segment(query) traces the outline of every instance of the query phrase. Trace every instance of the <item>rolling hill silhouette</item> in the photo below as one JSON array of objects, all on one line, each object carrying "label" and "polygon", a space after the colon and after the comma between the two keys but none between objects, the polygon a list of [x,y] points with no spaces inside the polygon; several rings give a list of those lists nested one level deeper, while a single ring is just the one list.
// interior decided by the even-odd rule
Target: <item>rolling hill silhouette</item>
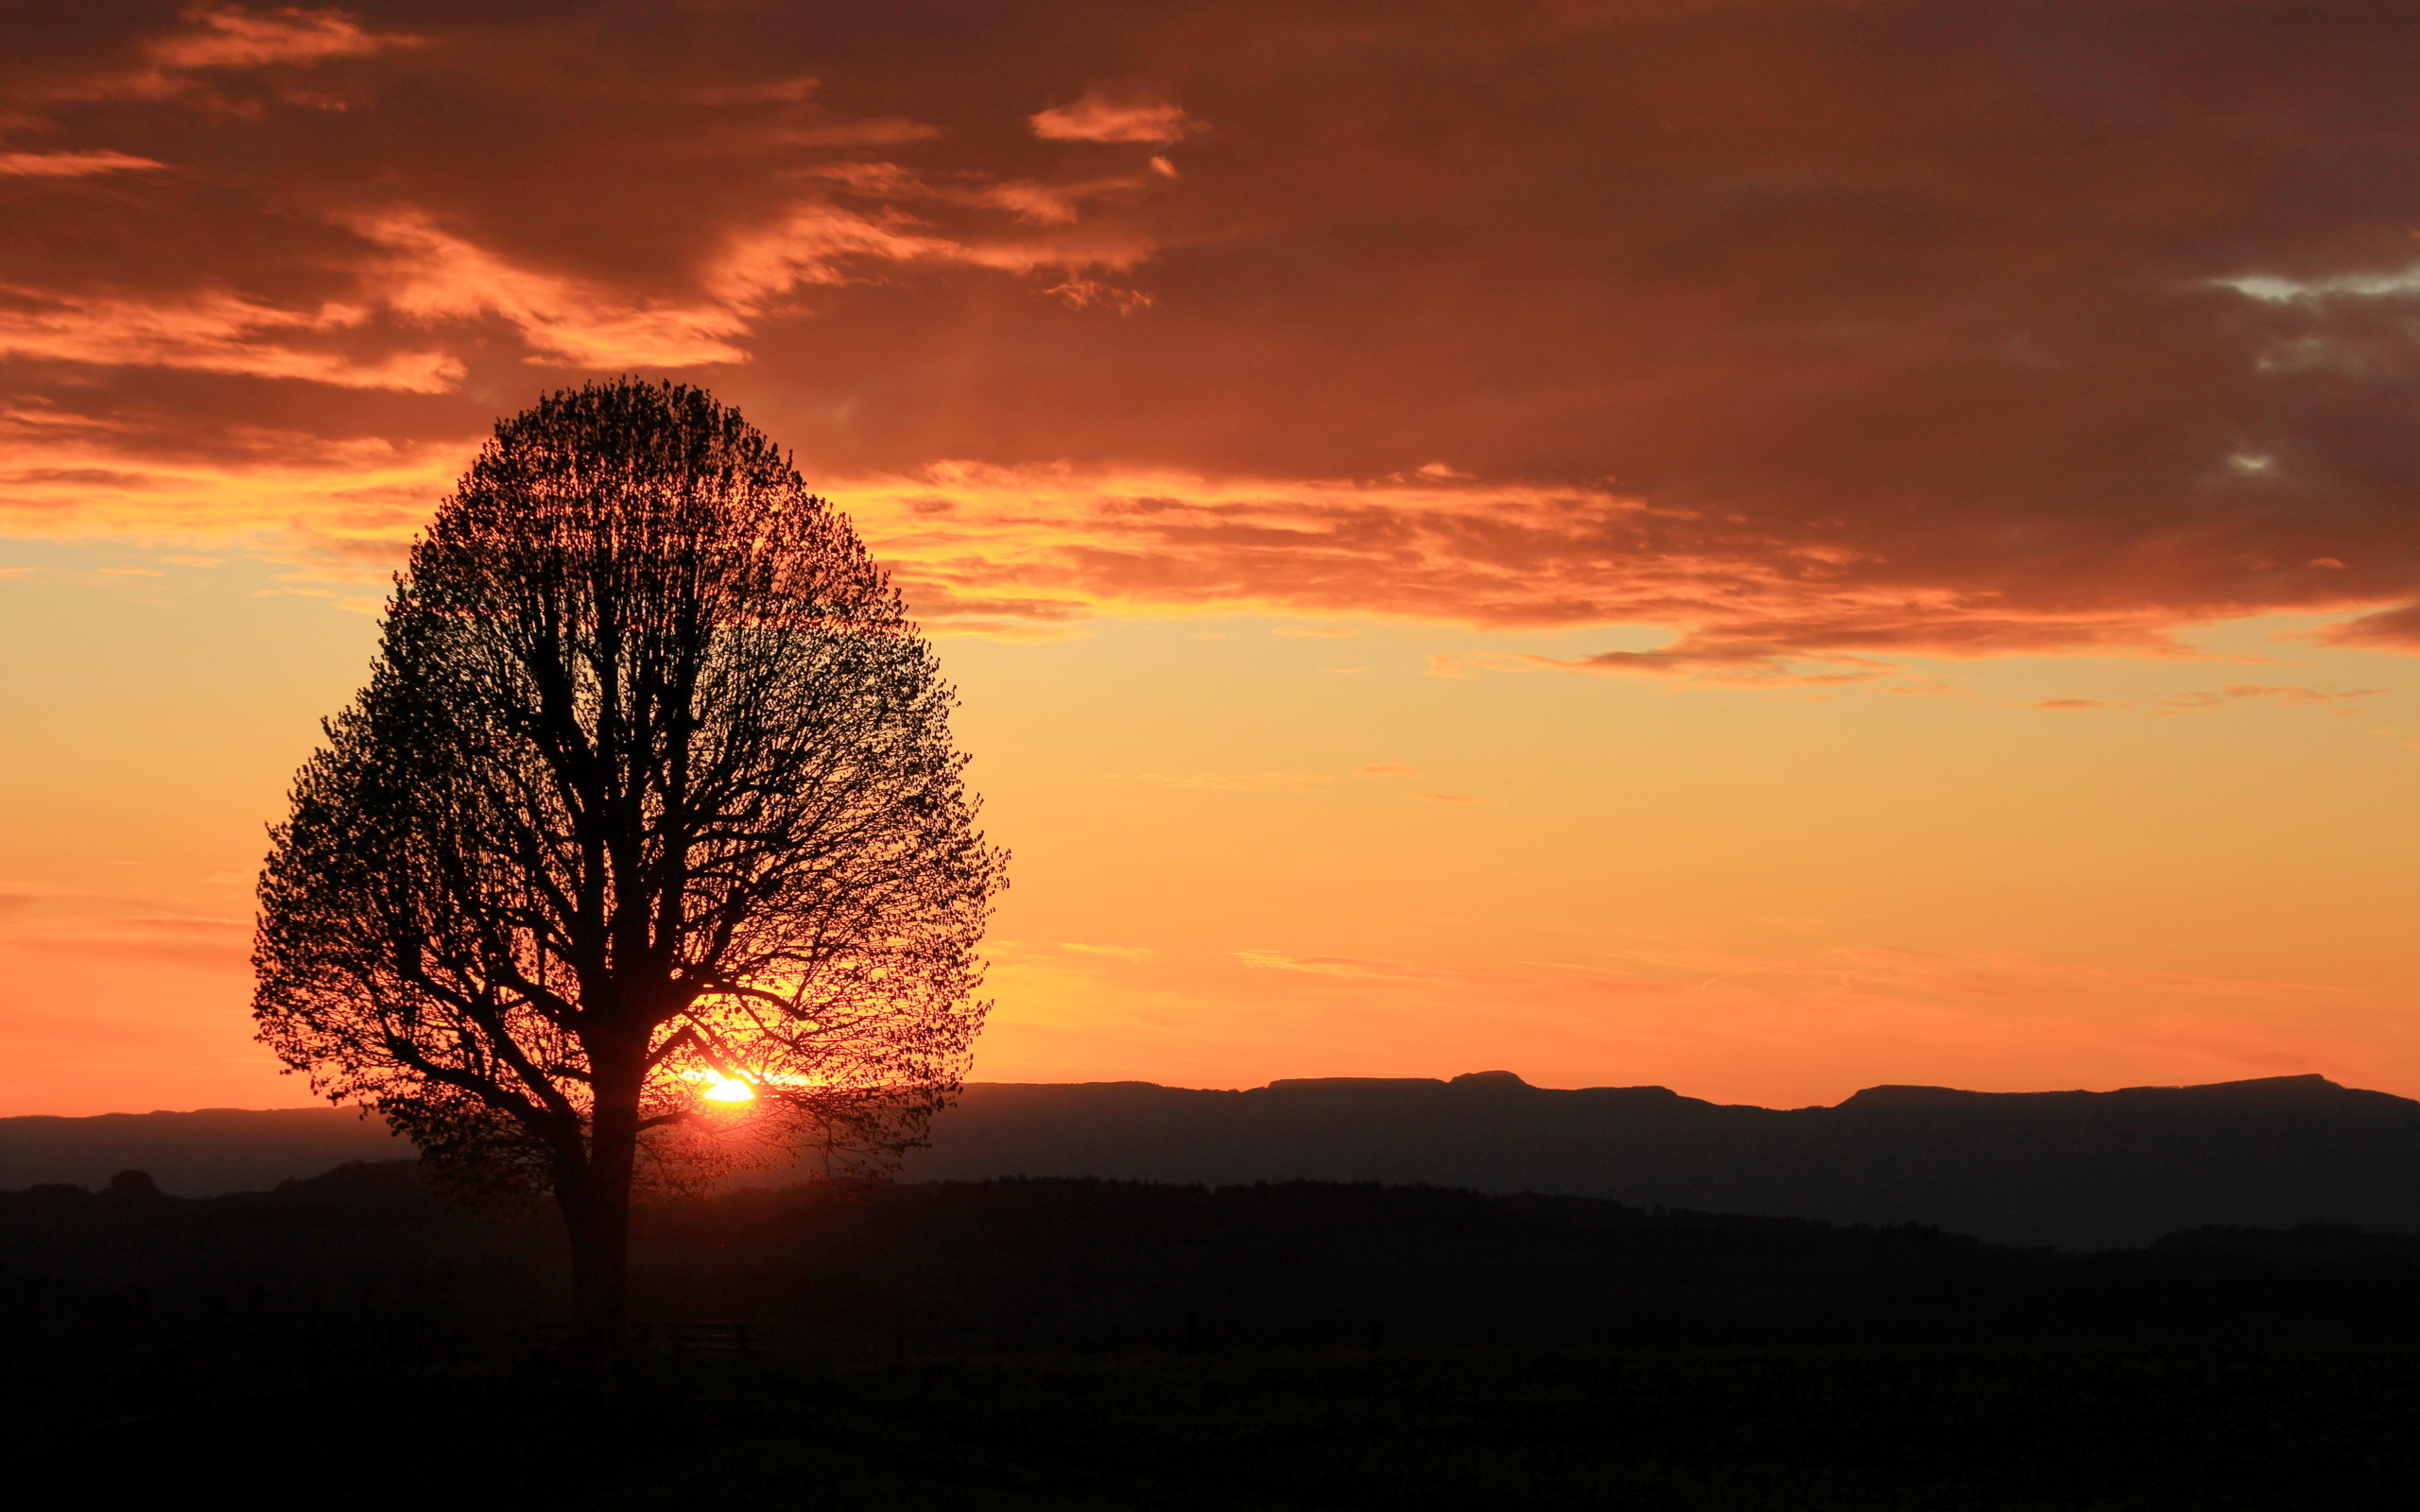
[{"label": "rolling hill silhouette", "polygon": [[345,1161],[392,1160],[413,1152],[380,1121],[351,1108],[321,1107],[258,1110],[219,1108],[72,1117],[36,1115],[0,1118],[0,1190],[54,1182],[98,1187],[118,1171],[135,1167],[151,1173],[162,1192],[184,1197],[270,1188],[288,1178],[315,1176]]},{"label": "rolling hill silhouette", "polygon": [[2273,1227],[2322,1221],[2396,1230],[2420,1227],[2420,1102],[2341,1086],[2316,1074],[2179,1088],[2021,1093],[1892,1086],[1865,1089],[1836,1106],[1783,1110],[1709,1103],[1657,1087],[1546,1090],[1494,1071],[1452,1079],[1296,1079],[1245,1091],[1189,1091],[1139,1083],[973,1086],[904,1172],[910,1178],[1079,1175],[1226,1183],[1293,1178],[1430,1182],[1495,1193],[1557,1193],[1705,1211],[1819,1218],[1840,1223],[1928,1223],[2001,1243],[2092,1247],[2140,1245],[2169,1231],[2208,1225]]},{"label": "rolling hill silhouette", "polygon": [[[901,1173],[909,1181],[1024,1175],[1234,1184],[1296,1179],[1433,1183],[1493,1193],[1556,1193],[1676,1208],[1863,1223],[1928,1223],[2001,1243],[2083,1248],[2139,1245],[2181,1228],[2333,1223],[2408,1231],[2420,1227],[2420,1103],[2309,1075],[2103,1092],[1981,1093],[1926,1087],[1870,1087],[1836,1106],[1783,1110],[1703,1102],[1657,1087],[1548,1090],[1494,1071],[1451,1079],[1296,1079],[1241,1091],[1188,1090],[1146,1083],[973,1084]],[[0,1188],[54,1180],[96,1185],[129,1165],[152,1171],[164,1191],[187,1195],[267,1186],[352,1160],[391,1159],[403,1150],[382,1128],[337,1108],[0,1119]]]}]

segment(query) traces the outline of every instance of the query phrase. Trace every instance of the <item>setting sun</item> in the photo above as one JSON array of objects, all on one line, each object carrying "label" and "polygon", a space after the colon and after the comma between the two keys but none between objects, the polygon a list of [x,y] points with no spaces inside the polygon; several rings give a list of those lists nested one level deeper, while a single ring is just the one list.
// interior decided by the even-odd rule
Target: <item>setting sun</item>
[{"label": "setting sun", "polygon": [[718,1077],[702,1094],[705,1100],[735,1105],[752,1101],[757,1093],[747,1082],[735,1078]]}]

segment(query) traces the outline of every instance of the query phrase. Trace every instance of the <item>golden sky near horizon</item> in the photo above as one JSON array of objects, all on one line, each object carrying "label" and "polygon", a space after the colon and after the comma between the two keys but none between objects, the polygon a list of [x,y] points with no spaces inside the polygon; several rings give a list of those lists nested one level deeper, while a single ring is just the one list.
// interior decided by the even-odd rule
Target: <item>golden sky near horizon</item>
[{"label": "golden sky near horizon", "polygon": [[552,388],[626,370],[701,384],[743,408],[856,524],[940,640],[992,833],[1017,855],[991,950],[995,1007],[975,1076],[1252,1085],[1278,1076],[1516,1071],[1540,1085],[1654,1084],[1731,1102],[1825,1103],[1881,1081],[2026,1091],[2317,1072],[2414,1096],[2420,639],[2420,133],[2408,94],[2420,40],[2401,7],[2306,2],[903,5],[700,4],[17,7],[0,22],[0,1114],[307,1102],[248,1038],[250,882],[288,777],[365,671],[387,573],[492,422]]}]

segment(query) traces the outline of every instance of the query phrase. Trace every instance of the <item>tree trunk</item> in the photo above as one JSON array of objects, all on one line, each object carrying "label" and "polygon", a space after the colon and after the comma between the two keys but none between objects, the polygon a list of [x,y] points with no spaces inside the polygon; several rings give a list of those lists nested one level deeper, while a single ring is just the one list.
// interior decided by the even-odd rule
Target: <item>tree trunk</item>
[{"label": "tree trunk", "polygon": [[579,1353],[603,1363],[627,1352],[631,1344],[627,1310],[628,1246],[637,1132],[639,1091],[643,1070],[626,1074],[597,1074],[587,1160],[571,1191],[558,1190],[569,1234],[575,1290],[575,1337]]},{"label": "tree trunk", "polygon": [[627,1195],[618,1213],[608,1196],[596,1193],[593,1189],[562,1206],[569,1234],[575,1293],[573,1340],[576,1353],[592,1362],[608,1361],[626,1348],[628,1341],[627,1302]]}]

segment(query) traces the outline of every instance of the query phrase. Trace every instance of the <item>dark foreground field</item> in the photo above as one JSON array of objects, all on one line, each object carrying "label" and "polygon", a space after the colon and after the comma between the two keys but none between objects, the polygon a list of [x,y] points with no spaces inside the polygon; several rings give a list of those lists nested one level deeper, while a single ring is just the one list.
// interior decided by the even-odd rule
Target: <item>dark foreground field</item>
[{"label": "dark foreground field", "polygon": [[[2405,1507],[2420,1485],[2420,1239],[2334,1229],[2204,1231],[2094,1257],[1999,1248],[1926,1228],[1869,1229],[1413,1188],[1299,1184],[1219,1190],[1077,1180],[739,1194],[648,1208],[638,1242],[638,1309],[658,1346],[604,1381],[548,1364],[548,1326],[562,1302],[559,1242],[544,1219],[477,1218],[428,1194],[409,1165],[354,1167],[270,1194],[206,1199],[58,1188],[0,1194],[0,1445],[10,1484],[59,1486],[82,1502],[330,1506],[1251,1507],[2000,1508]],[[661,1351],[678,1323],[750,1322],[768,1357],[687,1359]]]},{"label": "dark foreground field", "polygon": [[20,1456],[13,1472],[105,1505],[189,1497],[253,1505],[910,1508],[1654,1508],[1658,1509],[2398,1508],[2411,1505],[2420,1455],[2420,1357],[2410,1351],[2069,1349],[2032,1351],[1351,1352],[931,1360],[850,1365],[646,1360],[609,1385],[532,1366],[464,1377],[367,1376],[354,1383],[188,1402],[172,1410],[84,1425]]}]

